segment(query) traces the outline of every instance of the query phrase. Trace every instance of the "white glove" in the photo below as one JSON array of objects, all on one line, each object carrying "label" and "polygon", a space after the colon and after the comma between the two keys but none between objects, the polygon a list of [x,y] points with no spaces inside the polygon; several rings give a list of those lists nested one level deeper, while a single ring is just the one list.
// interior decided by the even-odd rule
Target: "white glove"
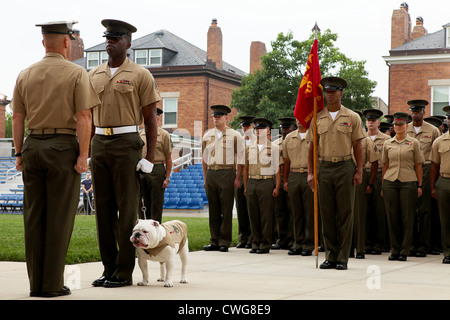
[{"label": "white glove", "polygon": [[144,158],[142,158],[138,163],[136,167],[136,171],[142,170],[144,173],[151,173],[154,165],[150,162]]}]

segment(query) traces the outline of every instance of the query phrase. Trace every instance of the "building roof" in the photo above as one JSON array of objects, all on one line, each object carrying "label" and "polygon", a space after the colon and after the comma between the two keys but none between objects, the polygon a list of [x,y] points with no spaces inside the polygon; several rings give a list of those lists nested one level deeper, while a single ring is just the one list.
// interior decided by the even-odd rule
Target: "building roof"
[{"label": "building roof", "polygon": [[410,41],[398,47],[391,49],[390,52],[392,56],[397,55],[405,55],[431,53],[446,53],[450,52],[450,48],[446,47],[446,27],[450,25],[450,23],[443,26],[443,28],[435,32],[424,35],[416,39]]},{"label": "building roof", "polygon": [[[134,61],[134,50],[143,49],[163,49],[163,55],[167,53],[166,57],[163,57],[163,65],[155,68],[165,67],[166,68],[170,67],[203,66],[207,65],[207,52],[184,40],[170,32],[162,29],[132,41],[131,46],[128,52],[130,60]],[[227,72],[239,77],[246,75],[246,73],[224,61],[223,62],[223,68],[219,71]],[[84,50],[86,52],[101,51],[105,51],[105,43],[102,43]],[[86,57],[73,61],[73,62],[86,68]],[[152,67],[148,67],[147,68],[152,69]]]}]

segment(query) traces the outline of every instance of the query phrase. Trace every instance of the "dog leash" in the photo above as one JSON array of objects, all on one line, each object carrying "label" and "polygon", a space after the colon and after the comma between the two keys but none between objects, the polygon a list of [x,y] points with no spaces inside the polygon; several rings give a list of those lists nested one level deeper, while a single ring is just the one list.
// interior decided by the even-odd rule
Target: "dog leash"
[{"label": "dog leash", "polygon": [[141,178],[143,174],[142,175],[139,171],[139,178],[140,196],[141,201],[142,207],[141,205],[141,210],[143,214],[144,220],[147,220],[146,213],[147,207],[146,209],[145,203],[144,196],[142,188]]}]

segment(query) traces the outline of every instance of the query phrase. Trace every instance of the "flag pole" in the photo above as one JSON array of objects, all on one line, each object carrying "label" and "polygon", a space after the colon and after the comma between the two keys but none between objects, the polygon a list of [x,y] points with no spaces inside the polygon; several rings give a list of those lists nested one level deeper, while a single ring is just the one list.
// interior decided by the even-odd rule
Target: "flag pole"
[{"label": "flag pole", "polygon": [[[313,139],[313,149],[314,153],[313,157],[314,169],[314,227],[315,245],[316,267],[318,269],[318,197],[317,184],[318,186],[317,179],[317,97],[318,96],[314,95],[314,101],[313,124],[313,130],[314,134]],[[316,21],[314,28],[311,30],[314,31],[315,36],[315,40],[317,40],[317,32],[320,31]]]}]

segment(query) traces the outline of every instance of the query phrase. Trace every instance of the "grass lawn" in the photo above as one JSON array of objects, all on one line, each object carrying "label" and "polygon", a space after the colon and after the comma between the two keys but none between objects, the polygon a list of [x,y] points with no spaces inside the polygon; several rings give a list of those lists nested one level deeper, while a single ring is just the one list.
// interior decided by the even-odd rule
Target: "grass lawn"
[{"label": "grass lawn", "polygon": [[[95,216],[91,216],[77,215],[73,232],[66,260],[67,264],[73,264],[89,262],[100,261],[100,255],[98,247]],[[21,215],[0,214],[0,261],[25,261],[24,245],[23,216]],[[208,218],[163,217],[163,221],[178,219],[186,223],[188,227],[189,247],[190,251],[194,251],[201,250],[204,245],[208,244],[210,239]],[[233,233],[232,246],[236,245],[238,240],[237,232],[238,228],[237,219],[233,219]]]}]

